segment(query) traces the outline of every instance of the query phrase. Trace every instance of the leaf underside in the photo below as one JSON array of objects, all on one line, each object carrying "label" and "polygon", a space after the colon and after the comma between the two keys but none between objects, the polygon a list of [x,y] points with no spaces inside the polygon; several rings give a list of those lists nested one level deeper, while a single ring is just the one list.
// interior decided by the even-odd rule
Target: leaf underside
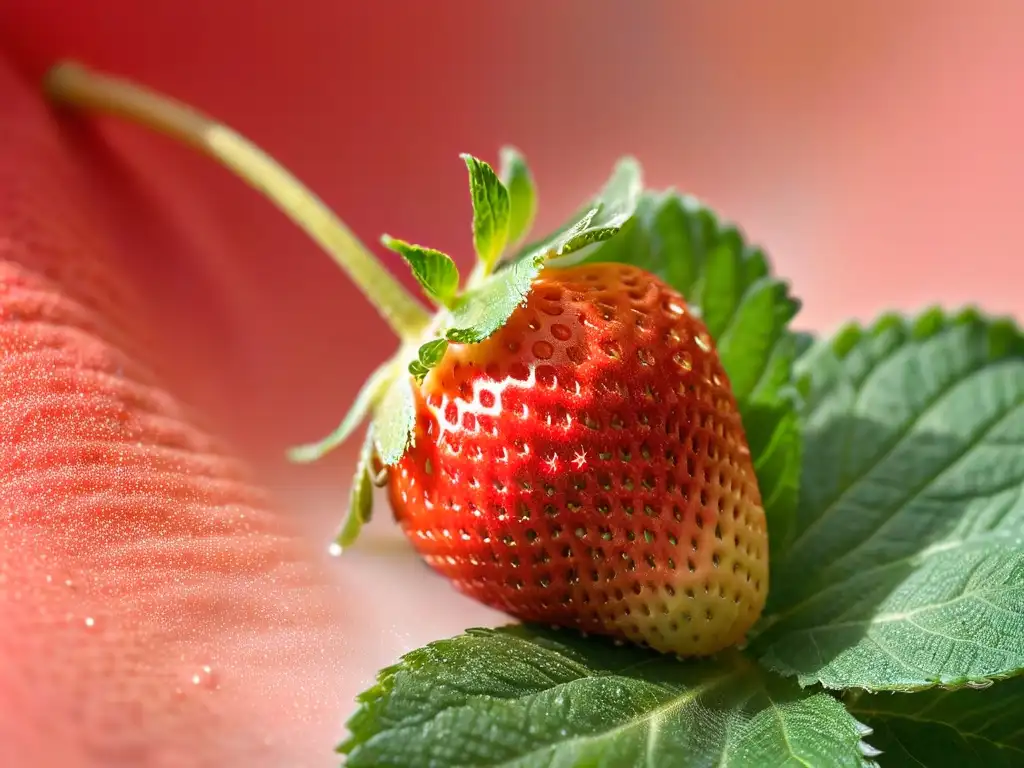
[{"label": "leaf underside", "polygon": [[531,285],[544,264],[544,254],[537,254],[531,258],[524,258],[493,275],[477,289],[468,291],[458,299],[451,312],[451,327],[447,333],[447,339],[459,343],[475,343],[484,340],[504,324],[519,305],[525,300]]},{"label": "leaf underside", "polygon": [[1024,764],[1024,728],[1021,721],[1024,708],[1024,677],[1017,677],[984,690],[964,689],[955,691],[937,690],[913,694],[882,694],[857,696],[848,705],[855,717],[872,727],[871,746],[882,751],[881,763],[886,768],[933,766],[983,766],[987,768],[1016,768]]},{"label": "leaf underside", "polygon": [[371,519],[373,499],[372,466],[375,444],[372,427],[367,429],[351,485],[347,514],[334,542],[344,550],[356,541],[363,526]]},{"label": "leaf underside", "polygon": [[1024,668],[1024,337],[1014,325],[966,312],[951,318],[936,309],[912,321],[887,316],[866,331],[852,326],[829,341],[816,343],[801,358],[798,368],[806,394],[804,459],[797,535],[783,558],[774,562],[767,615],[753,649],[770,668],[834,688],[914,690],[939,685],[954,687],[1012,675]]},{"label": "leaf underside", "polygon": [[387,466],[393,465],[400,460],[411,441],[416,412],[413,383],[409,376],[398,375],[390,383],[383,395],[372,425],[377,452],[381,462]]},{"label": "leaf underside", "polygon": [[359,697],[360,708],[349,722],[350,736],[339,748],[351,768],[501,766],[505,768],[593,766],[599,768],[722,766],[761,768],[796,765],[864,766],[860,741],[866,731],[832,696],[801,690],[795,683],[769,673],[734,653],[714,662],[687,663],[634,647],[621,647],[599,639],[585,639],[576,633],[519,626],[495,630],[478,630],[416,650],[380,674],[377,685]]}]

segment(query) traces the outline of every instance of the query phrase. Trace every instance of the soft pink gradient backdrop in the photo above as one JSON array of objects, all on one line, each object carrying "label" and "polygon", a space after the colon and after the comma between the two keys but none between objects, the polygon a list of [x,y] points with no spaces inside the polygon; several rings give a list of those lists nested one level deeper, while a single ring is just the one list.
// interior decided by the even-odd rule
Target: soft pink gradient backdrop
[{"label": "soft pink gradient backdrop", "polygon": [[[541,227],[554,223],[599,185],[619,154],[637,154],[654,186],[675,186],[705,199],[767,248],[804,303],[800,326],[824,331],[850,317],[869,318],[884,309],[978,302],[991,311],[1024,314],[1024,262],[1018,251],[1024,124],[1023,4],[994,0],[977,3],[873,0],[839,7],[815,2],[724,4],[595,0],[514,3],[308,0],[207,2],[203,0],[6,0],[0,4],[0,63],[31,83],[55,60],[68,56],[142,81],[211,112],[258,142],[309,184],[370,244],[383,232],[448,250],[464,265],[470,262],[470,209],[460,151],[491,157],[508,141],[526,151],[541,188]],[[207,161],[131,126],[104,123],[101,136],[67,125],[60,134],[83,164],[107,180],[94,202],[110,219],[115,242],[145,249],[124,264],[125,279],[147,302],[165,351],[167,388],[202,410],[279,493],[289,517],[318,548],[328,540],[345,504],[352,449],[342,450],[317,467],[292,468],[280,460],[283,447],[331,429],[366,374],[394,345],[386,329],[333,265],[269,204]],[[337,684],[297,729],[301,738],[332,741],[355,693],[403,650],[499,617],[459,597],[427,573],[396,538],[383,505],[366,541],[340,560],[316,564],[344,607],[330,659],[295,670],[296,679],[333,679]],[[323,752],[299,752],[301,759],[320,765]],[[381,255],[398,273],[405,272],[392,254]],[[285,702],[277,729],[290,729]]]}]

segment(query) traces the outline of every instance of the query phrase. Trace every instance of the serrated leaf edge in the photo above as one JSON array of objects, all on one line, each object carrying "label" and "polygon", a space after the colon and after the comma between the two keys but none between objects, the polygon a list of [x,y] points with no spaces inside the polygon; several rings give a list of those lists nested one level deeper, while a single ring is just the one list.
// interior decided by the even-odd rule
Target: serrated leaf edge
[{"label": "serrated leaf edge", "polygon": [[[1005,315],[988,315],[975,304],[951,310],[939,305],[931,305],[913,314],[905,314],[895,311],[884,312],[869,324],[853,321],[841,325],[831,337],[817,338],[794,363],[794,375],[802,392],[806,392],[811,374],[799,372],[816,353],[831,351],[839,361],[845,360],[862,340],[876,337],[893,330],[908,334],[915,342],[926,341],[947,330],[968,325],[983,325],[988,329],[990,341],[995,332],[1001,331],[1015,336],[1018,348],[1015,354],[1024,355],[1024,331],[1012,317]],[[827,690],[842,692],[888,693],[911,693],[938,690],[954,691],[969,688],[984,688],[997,682],[1024,675],[1024,669],[1013,670],[1000,674],[942,680],[936,679],[921,685],[852,686],[833,686],[813,675],[802,675],[770,662],[770,653],[756,654],[757,662],[773,673],[795,678],[802,688],[819,686]],[[756,638],[790,614],[791,610],[786,612],[762,617],[749,639],[752,646]],[[1013,350],[992,358],[996,361],[1012,356]]]}]

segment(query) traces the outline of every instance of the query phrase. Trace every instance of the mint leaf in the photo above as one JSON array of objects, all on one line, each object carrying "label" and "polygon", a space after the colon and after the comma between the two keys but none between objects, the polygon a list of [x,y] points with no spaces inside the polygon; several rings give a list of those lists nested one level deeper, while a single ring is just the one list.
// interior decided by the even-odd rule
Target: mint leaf
[{"label": "mint leaf", "polygon": [[936,690],[912,695],[862,695],[852,700],[849,705],[854,715],[873,727],[872,746],[884,753],[881,759],[884,766],[983,766],[994,768],[1013,768],[1024,764],[1024,730],[1021,726],[1021,713],[1024,709],[1024,677],[1018,677],[983,691],[970,689],[951,691]]},{"label": "mint leaf", "polygon": [[426,374],[440,362],[447,350],[448,341],[444,339],[437,339],[421,345],[418,351],[417,359],[411,362],[408,367],[409,371],[417,381],[422,381]]},{"label": "mint leaf", "polygon": [[523,155],[515,147],[505,146],[500,151],[500,179],[507,189],[509,194],[511,211],[508,232],[508,242],[517,243],[528,234],[534,219],[537,207],[537,196],[533,179]]},{"label": "mint leaf", "polygon": [[621,647],[597,638],[585,639],[576,633],[527,627],[508,627],[497,630],[477,629],[409,653],[398,664],[381,672],[376,685],[359,697],[359,708],[348,723],[350,737],[339,747],[349,768],[418,768],[422,766],[506,766],[510,768],[594,766],[687,768],[694,766],[855,766],[865,765],[860,740],[865,731],[831,695],[801,690],[795,683],[774,676],[734,653],[715,661],[686,663],[632,646]]},{"label": "mint leaf", "polygon": [[866,330],[851,325],[830,340],[812,345],[797,364],[806,396],[803,470],[798,518],[799,533],[784,556],[773,562],[769,606],[753,649],[770,668],[831,687],[904,690],[974,684],[1024,671],[1024,336],[1014,325],[967,311],[953,317],[934,309],[913,320],[888,315]]},{"label": "mint leaf", "polygon": [[415,402],[412,382],[408,376],[399,375],[392,380],[383,394],[375,415],[372,427],[378,455],[383,465],[390,466],[398,462],[404,454],[411,441],[415,422]]},{"label": "mint leaf", "polygon": [[439,251],[411,244],[384,234],[381,239],[382,244],[389,249],[400,254],[410,266],[415,278],[428,296],[439,305],[447,307],[451,304],[458,290],[459,284],[459,271],[453,260],[447,255]]},{"label": "mint leaf", "polygon": [[288,456],[291,461],[298,463],[307,463],[315,461],[347,440],[355,429],[367,417],[374,403],[390,380],[393,369],[390,364],[385,364],[374,371],[357,394],[355,401],[337,428],[328,436],[317,442],[296,447],[288,450]]},{"label": "mint leaf", "polygon": [[476,343],[486,338],[503,325],[519,305],[524,302],[533,281],[539,273],[545,261],[545,254],[539,253],[532,256],[521,259],[490,276],[476,288],[467,291],[460,296],[453,307],[446,336],[449,341],[460,343]]},{"label": "mint leaf", "polygon": [[485,162],[467,154],[460,155],[466,163],[469,174],[474,216],[473,221],[474,247],[486,273],[490,271],[508,243],[511,214],[511,206],[509,192],[490,166]]},{"label": "mint leaf", "polygon": [[801,435],[799,429],[798,396],[791,384],[794,361],[797,355],[797,338],[788,325],[799,309],[799,302],[790,295],[786,284],[772,275],[764,251],[747,244],[737,228],[722,221],[696,199],[671,193],[647,193],[640,198],[635,214],[618,235],[588,254],[583,263],[614,262],[633,264],[659,276],[683,295],[692,311],[700,314],[712,335],[738,401],[770,527],[771,559],[781,554],[794,534],[800,474]]},{"label": "mint leaf", "polygon": [[373,500],[372,465],[374,449],[373,431],[371,427],[367,431],[354,475],[350,492],[348,512],[335,540],[336,544],[343,549],[352,545],[356,540],[364,524],[371,520]]}]

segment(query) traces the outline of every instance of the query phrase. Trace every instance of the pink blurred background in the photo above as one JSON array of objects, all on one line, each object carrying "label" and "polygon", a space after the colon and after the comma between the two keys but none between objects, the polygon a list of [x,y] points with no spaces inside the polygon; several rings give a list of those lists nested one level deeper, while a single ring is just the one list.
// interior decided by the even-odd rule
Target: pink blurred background
[{"label": "pink blurred background", "polygon": [[[21,77],[36,78],[58,58],[70,57],[141,81],[204,109],[251,137],[304,180],[411,285],[400,263],[374,244],[383,232],[446,250],[467,265],[471,255],[469,198],[459,151],[493,158],[503,142],[519,145],[531,162],[541,195],[540,227],[551,226],[597,187],[620,154],[636,154],[653,186],[674,186],[704,199],[766,248],[805,304],[798,325],[823,332],[850,317],[868,319],[884,309],[976,303],[991,311],[1024,314],[1018,216],[1023,169],[1024,5],[1009,0],[888,2],[879,0],[839,5],[812,2],[726,4],[597,0],[517,3],[299,0],[289,2],[177,0],[3,0],[0,4],[0,49]],[[210,162],[134,127],[104,123],[104,142],[83,144],[83,162],[116,166],[123,185],[100,203],[122,219],[125,242],[149,238],[129,270],[165,339],[171,390],[198,406],[279,491],[288,512],[317,546],[327,543],[345,503],[353,450],[345,448],[317,467],[289,468],[281,458],[284,447],[332,429],[365,375],[393,348],[389,332],[327,258],[263,200]],[[347,701],[380,667],[417,644],[498,618],[430,580],[396,537],[382,505],[368,541],[328,567],[339,588],[364,596],[346,637],[352,652],[340,676]]]},{"label": "pink blurred background", "polygon": [[[993,311],[1020,312],[1024,261],[1017,256],[1017,191],[1024,176],[1024,107],[1016,96],[1024,85],[1024,6],[1003,0],[976,2],[967,14],[960,2],[870,0],[836,9],[810,1],[712,8],[711,4],[601,0],[514,3],[302,0],[269,2],[7,0],[0,4],[0,42],[14,63],[34,75],[58,57],[70,57],[141,80],[215,114],[261,144],[310,185],[372,246],[383,231],[448,250],[464,265],[470,257],[469,203],[459,151],[493,158],[501,143],[516,143],[531,161],[543,197],[539,226],[550,226],[598,186],[619,154],[637,154],[653,186],[675,186],[706,200],[766,247],[805,304],[799,324],[825,330],[852,316],[868,318],[885,308],[980,302]],[[189,349],[232,371],[223,381],[248,381],[245,399],[205,391],[235,433],[276,446],[317,434],[335,421],[363,375],[390,347],[388,332],[332,264],[266,203],[209,162],[132,127],[117,125],[107,131],[159,203],[177,196],[166,217],[200,230],[186,282],[182,270],[170,296],[162,266],[153,264],[149,295],[172,306],[188,301],[198,333],[176,333]],[[265,417],[284,408],[290,417],[274,425]],[[381,254],[400,275],[404,270],[393,254]],[[225,351],[224,337],[243,343]]]}]

